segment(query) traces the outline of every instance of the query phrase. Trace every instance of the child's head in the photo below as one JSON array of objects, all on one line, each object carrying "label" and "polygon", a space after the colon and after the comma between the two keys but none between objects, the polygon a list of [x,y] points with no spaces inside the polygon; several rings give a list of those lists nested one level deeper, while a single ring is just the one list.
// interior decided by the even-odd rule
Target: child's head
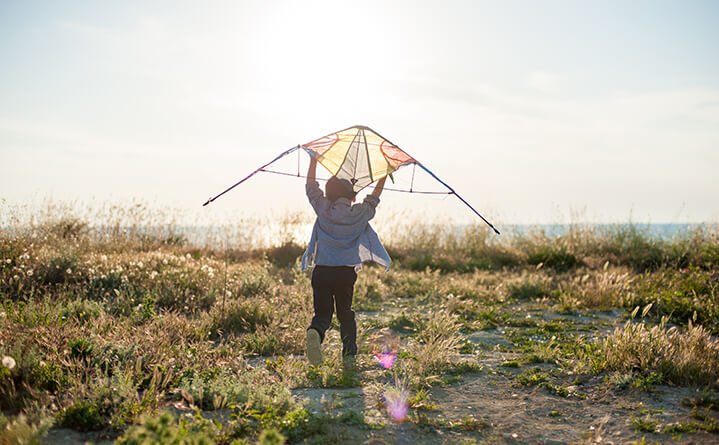
[{"label": "child's head", "polygon": [[333,175],[326,183],[325,191],[326,196],[331,202],[335,202],[338,198],[343,197],[352,200],[355,195],[353,188],[349,180],[344,179],[340,179]]}]

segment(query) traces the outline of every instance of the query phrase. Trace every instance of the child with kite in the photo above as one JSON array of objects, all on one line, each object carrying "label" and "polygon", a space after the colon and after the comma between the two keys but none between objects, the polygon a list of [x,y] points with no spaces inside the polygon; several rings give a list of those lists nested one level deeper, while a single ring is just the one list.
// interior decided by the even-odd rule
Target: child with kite
[{"label": "child with kite", "polygon": [[[355,316],[352,307],[353,288],[357,277],[356,272],[365,261],[373,261],[389,269],[390,258],[369,223],[374,216],[386,177],[403,166],[412,164],[421,169],[448,189],[444,192],[413,191],[414,168],[409,190],[396,190],[412,193],[441,194],[453,194],[496,232],[501,233],[452,188],[410,155],[367,126],[353,126],[286,150],[219,194],[207,200],[203,205],[207,205],[260,172],[288,174],[267,169],[272,163],[302,148],[310,154],[311,160],[307,176],[306,193],[317,217],[308,247],[302,258],[302,270],[314,265],[312,277],[314,316],[306,334],[307,357],[312,365],[322,364],[321,345],[335,309],[340,323],[343,357],[353,358],[357,353]],[[317,160],[333,175],[326,185],[326,194],[321,191],[316,180]],[[377,180],[377,185],[361,204],[351,204],[356,193]]]},{"label": "child with kite", "polygon": [[306,333],[307,358],[311,365],[317,366],[322,363],[322,351],[321,346],[335,310],[340,324],[343,358],[352,362],[357,353],[355,313],[352,309],[353,292],[357,274],[363,262],[373,261],[389,269],[390,258],[369,222],[374,216],[384,185],[386,176],[380,179],[371,194],[367,195],[362,203],[352,204],[356,194],[349,180],[332,177],[328,180],[323,194],[316,179],[317,159],[312,151],[306,185],[306,194],[317,216],[308,247],[302,258],[302,270],[314,265],[311,281],[313,292],[314,315]]}]

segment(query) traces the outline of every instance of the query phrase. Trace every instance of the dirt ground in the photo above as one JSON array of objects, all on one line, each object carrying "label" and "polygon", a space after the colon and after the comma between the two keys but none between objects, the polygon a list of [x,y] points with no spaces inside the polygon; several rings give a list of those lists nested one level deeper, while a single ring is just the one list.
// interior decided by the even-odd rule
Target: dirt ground
[{"label": "dirt ground", "polygon": [[[699,395],[700,389],[658,385],[646,390],[607,384],[607,375],[571,375],[550,364],[533,364],[509,368],[501,365],[519,356],[502,348],[511,344],[506,328],[468,333],[465,338],[477,346],[479,352],[465,357],[477,361],[480,371],[459,376],[454,382],[435,385],[430,391],[429,401],[434,405],[430,410],[411,410],[404,422],[390,420],[382,403],[382,385],[369,383],[381,370],[370,358],[360,361],[363,386],[339,389],[319,388],[301,388],[292,390],[293,395],[313,412],[337,416],[350,411],[363,413],[367,425],[329,424],[330,432],[320,439],[318,443],[377,444],[572,444],[591,443],[614,444],[648,443],[718,444],[719,435],[703,432],[675,434],[640,431],[634,423],[640,418],[655,423],[660,429],[673,424],[697,421],[692,415],[692,407],[681,402]],[[518,306],[517,311],[542,320],[570,319],[580,331],[584,324],[594,326],[590,335],[603,335],[625,322],[618,312],[602,312],[565,315]],[[63,429],[52,429],[44,442],[48,444],[94,443],[99,444],[112,443],[112,439],[96,433],[84,433]],[[517,383],[516,375],[528,371],[550,373],[552,383],[566,389],[570,395],[564,396],[553,393],[543,386],[522,386]],[[359,313],[359,321],[393,316],[391,311],[381,315],[374,313]],[[202,413],[208,417],[221,418],[223,414],[217,411]],[[260,366],[267,358],[256,358],[253,362]],[[472,420],[466,428],[460,424],[468,419]],[[708,415],[716,419],[717,411],[710,411]],[[314,443],[311,437],[302,443]]]}]

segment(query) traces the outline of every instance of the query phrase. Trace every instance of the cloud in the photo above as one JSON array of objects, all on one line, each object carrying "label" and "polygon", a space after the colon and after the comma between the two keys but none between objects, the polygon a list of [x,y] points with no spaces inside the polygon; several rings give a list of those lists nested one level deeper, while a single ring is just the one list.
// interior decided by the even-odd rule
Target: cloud
[{"label": "cloud", "polygon": [[565,81],[564,77],[556,73],[542,72],[540,71],[530,72],[528,79],[528,85],[532,88],[543,93],[555,93],[560,91],[562,85]]}]

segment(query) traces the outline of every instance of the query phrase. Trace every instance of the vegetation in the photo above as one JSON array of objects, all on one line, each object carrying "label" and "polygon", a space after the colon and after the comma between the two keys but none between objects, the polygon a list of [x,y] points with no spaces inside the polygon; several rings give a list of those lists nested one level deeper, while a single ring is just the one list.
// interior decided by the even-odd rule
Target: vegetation
[{"label": "vegetation", "polygon": [[[285,233],[279,246],[221,248],[194,243],[168,226],[143,231],[141,223],[127,229],[70,218],[46,218],[37,223],[0,231],[0,443],[38,443],[54,428],[67,428],[124,443],[281,443],[340,441],[384,431],[394,422],[404,422],[430,432],[445,432],[469,444],[493,435],[492,422],[458,413],[453,419],[434,392],[473,378],[507,379],[513,391],[537,391],[571,401],[592,397],[592,387],[582,388],[582,380],[598,378],[603,391],[652,391],[662,385],[701,390],[702,394],[678,406],[687,414],[674,422],[658,421],[652,413],[630,413],[625,423],[636,430],[635,441],[647,434],[716,434],[719,361],[719,232],[705,228],[670,239],[654,238],[633,225],[604,229],[573,228],[560,237],[534,232],[498,241],[479,226],[460,234],[444,227],[420,227],[386,241],[394,263],[390,272],[366,265],[355,286],[355,307],[359,315],[360,352],[356,366],[341,361],[338,332],[328,333],[326,363],[314,369],[303,360],[304,333],[312,308],[309,274],[299,270],[300,243]],[[357,407],[350,392],[317,408],[300,395],[310,388],[362,392],[365,404]],[[553,408],[547,416],[560,422],[565,415]]]}]

